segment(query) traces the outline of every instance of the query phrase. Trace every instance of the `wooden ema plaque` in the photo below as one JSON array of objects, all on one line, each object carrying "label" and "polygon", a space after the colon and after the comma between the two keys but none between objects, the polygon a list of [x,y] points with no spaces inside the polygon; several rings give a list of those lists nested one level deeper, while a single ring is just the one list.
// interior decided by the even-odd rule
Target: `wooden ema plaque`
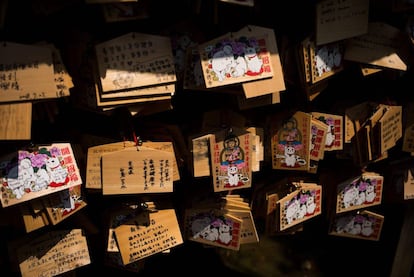
[{"label": "wooden ema plaque", "polygon": [[70,88],[73,87],[73,83],[71,77],[68,72],[67,73],[66,67],[61,57],[59,50],[52,44],[46,44],[45,46],[49,47],[51,49],[52,53],[53,65],[54,73],[54,77],[56,88],[56,97],[65,97],[70,95]]},{"label": "wooden ema plaque", "polygon": [[383,181],[384,177],[378,174],[374,173],[369,173],[365,172],[360,176],[350,179],[339,184],[337,188],[337,192],[336,213],[340,213],[364,208],[371,206],[377,205],[381,204],[382,198],[383,185]]},{"label": "wooden ema plaque", "polygon": [[72,188],[61,191],[47,196],[42,198],[43,204],[45,208],[50,222],[54,225],[64,220],[70,216],[74,214],[86,206],[88,204],[82,199],[81,190],[81,185]]},{"label": "wooden ema plaque", "polygon": [[24,101],[54,98],[58,97],[56,88],[52,53],[51,49],[47,47],[27,45],[9,42],[5,42],[0,45],[0,61],[2,78],[0,84],[0,102],[7,102]]},{"label": "wooden ema plaque", "polygon": [[126,223],[124,223],[114,229],[115,234],[119,250],[121,254],[124,265],[140,260],[144,258],[164,251],[177,246],[183,243],[183,241],[175,211],[174,209],[166,209],[153,212],[144,211],[137,216]]},{"label": "wooden ema plaque", "polygon": [[343,0],[339,1],[331,0],[326,0],[320,1],[316,4],[316,41],[317,45],[320,45],[338,41],[365,34],[368,30],[369,12],[369,0]]},{"label": "wooden ema plaque", "polygon": [[315,45],[314,41],[310,41],[309,44],[310,69],[311,75],[311,81],[313,84],[330,77],[344,70],[344,66],[344,42],[333,42],[328,44],[320,45]]},{"label": "wooden ema plaque", "polygon": [[2,179],[3,184],[1,196],[1,202],[3,207],[14,205],[19,203],[37,198],[77,186],[82,184],[82,180],[80,174],[70,143],[57,143],[46,146],[39,147],[35,150],[21,150],[1,159],[2,163],[7,166],[3,174]]},{"label": "wooden ema plaque", "polygon": [[239,250],[240,246],[240,240],[242,224],[242,220],[236,217],[226,213],[222,210],[218,209],[187,209],[185,212],[185,221],[186,239],[196,242],[212,246],[234,250]]},{"label": "wooden ema plaque", "polygon": [[350,61],[373,65],[396,70],[407,71],[407,66],[404,60],[400,53],[403,48],[405,40],[405,36],[401,30],[385,23],[381,22],[370,22],[368,26],[368,33],[363,35],[351,38],[347,42],[344,59]]},{"label": "wooden ema plaque", "polygon": [[361,211],[354,211],[341,214],[337,215],[331,223],[330,230],[329,234],[332,235],[351,238],[378,241],[380,238],[382,228],[384,220],[384,216],[365,210]]},{"label": "wooden ema plaque", "polygon": [[198,50],[199,50],[205,85],[208,88],[251,81],[266,78],[271,78],[274,74],[271,63],[271,56],[269,50],[269,33],[263,34],[262,32],[256,33],[248,28],[246,28],[236,33],[227,34],[203,44],[199,45]]},{"label": "wooden ema plaque", "polygon": [[256,243],[259,242],[259,236],[257,232],[254,220],[249,203],[244,200],[240,195],[231,194],[221,198],[225,201],[222,204],[221,209],[226,213],[242,220],[242,224],[240,236],[240,244]]},{"label": "wooden ema plaque", "polygon": [[414,103],[410,101],[407,103],[405,103],[404,110],[405,125],[404,129],[403,138],[402,150],[406,152],[410,152],[410,153],[414,152]]},{"label": "wooden ema plaque", "polygon": [[137,205],[125,205],[127,206],[120,207],[110,212],[108,216],[109,221],[108,228],[107,252],[119,252],[118,244],[117,243],[114,229],[122,224],[127,222],[139,215],[143,210]]},{"label": "wooden ema plaque", "polygon": [[91,262],[86,238],[81,229],[72,229],[74,230],[50,231],[34,239],[26,241],[16,248],[16,252],[22,277],[43,276],[48,277],[57,276],[80,267],[90,264]]},{"label": "wooden ema plaque", "polygon": [[379,134],[379,138],[380,143],[379,148],[381,153],[385,152],[395,146],[398,140],[403,137],[402,133],[403,127],[402,121],[403,117],[403,111],[402,106],[386,106],[386,111],[383,116],[379,119],[377,137]]},{"label": "wooden ema plaque", "polygon": [[110,153],[122,150],[126,148],[136,147],[136,143],[132,141],[124,141],[122,142],[117,142],[100,145],[94,146],[88,148],[87,157],[86,180],[85,187],[89,189],[102,189],[102,182],[101,171],[102,173],[101,165],[101,161],[102,155],[106,153]]},{"label": "wooden ema plaque", "polygon": [[329,127],[328,125],[324,123],[324,122],[312,117],[311,124],[311,140],[310,155],[310,159],[316,161],[323,159],[324,155],[325,148],[327,135]]},{"label": "wooden ema plaque", "polygon": [[[94,146],[88,148],[87,163],[86,178],[86,182],[85,187],[92,189],[102,189],[102,181],[101,174],[102,170],[101,165],[101,161],[102,155],[106,153],[110,153],[127,149],[133,150],[137,150],[136,142],[130,141],[124,141],[122,142],[117,142]],[[172,142],[160,142],[144,141],[142,147],[161,150],[173,153],[175,155],[173,146]],[[174,172],[173,177],[173,181],[178,181],[180,178],[177,162],[175,157],[173,161]]]},{"label": "wooden ema plaque", "polygon": [[223,210],[227,213],[233,216],[242,220],[242,225],[240,232],[240,244],[257,243],[259,242],[259,238],[254,221],[254,219],[250,209],[250,207],[244,209],[242,208],[228,208],[224,207]]},{"label": "wooden ema plaque", "polygon": [[196,177],[210,176],[211,172],[210,167],[210,140],[215,135],[209,134],[198,136],[191,139],[192,153],[192,157],[193,165],[192,163],[193,171],[193,176]]},{"label": "wooden ema plaque", "polygon": [[[49,224],[49,221],[45,210],[43,209],[37,211],[32,208],[30,202],[27,202],[19,204],[19,209],[21,216],[22,214],[23,222],[25,227],[26,233],[29,233],[33,231],[44,227]],[[35,201],[37,200],[33,200],[31,201]]]},{"label": "wooden ema plaque", "polygon": [[159,150],[168,152],[172,154],[173,154],[172,167],[173,165],[173,181],[179,181],[180,177],[179,170],[175,153],[173,142],[169,141],[144,141],[141,146],[140,149],[146,148],[151,149]]},{"label": "wooden ema plaque", "polygon": [[344,131],[344,119],[342,115],[340,115],[318,112],[311,112],[312,116],[318,120],[324,123],[329,127],[326,134],[324,151],[330,151],[341,150],[343,149]]},{"label": "wooden ema plaque", "polygon": [[108,92],[171,83],[176,81],[174,62],[170,38],[166,37],[140,33],[130,33],[105,42],[96,45],[95,47],[97,58],[99,75],[103,93]]},{"label": "wooden ema plaque", "polygon": [[345,143],[351,143],[351,141],[359,130],[375,111],[378,107],[378,103],[369,101],[366,101],[353,106],[346,109],[344,118],[345,122],[345,140],[344,138]]},{"label": "wooden ema plaque", "polygon": [[132,148],[102,155],[102,171],[103,195],[124,194],[147,193],[167,193],[173,191],[173,165],[174,155],[170,152],[146,148]]},{"label": "wooden ema plaque", "polygon": [[217,132],[211,140],[210,148],[212,167],[212,171],[214,190],[215,192],[246,188],[251,187],[252,173],[252,168],[251,163],[252,159],[253,134],[244,130],[240,130],[236,131],[233,127],[230,131],[224,130],[220,132]]},{"label": "wooden ema plaque", "polygon": [[[134,103],[147,102],[169,99],[167,98],[175,93],[175,85],[161,85],[159,86],[154,86],[143,88],[133,88],[128,90],[106,93],[100,93],[99,103],[107,104],[107,102],[116,101],[122,102],[123,101],[130,101]],[[100,105],[103,106],[108,106],[106,105]]]},{"label": "wooden ema plaque", "polygon": [[279,213],[279,230],[282,231],[293,226],[310,219],[320,214],[322,210],[322,186],[314,184],[298,183],[293,183],[298,187],[295,191],[282,198],[278,201]]},{"label": "wooden ema plaque", "polygon": [[317,172],[319,160],[322,160],[324,156],[325,147],[328,130],[328,125],[321,121],[313,117],[312,117],[311,121],[310,150],[310,159],[309,172],[313,173]]},{"label": "wooden ema plaque", "polygon": [[256,34],[262,33],[267,39],[268,50],[270,54],[270,58],[271,66],[273,70],[273,75],[271,78],[265,79],[249,82],[243,82],[242,85],[246,98],[250,98],[282,91],[286,90],[283,72],[279,53],[276,40],[273,29],[270,29],[257,26],[250,25],[240,30],[243,32],[248,32]]},{"label": "wooden ema plaque", "polygon": [[414,199],[414,177],[412,173],[412,169],[406,169],[406,174],[407,176],[405,181],[404,182],[404,190],[403,199],[405,200]]},{"label": "wooden ema plaque", "polygon": [[23,103],[4,104],[0,104],[0,116],[2,119],[0,122],[0,140],[29,140],[31,137],[32,111],[32,102],[21,102]]},{"label": "wooden ema plaque", "polygon": [[283,122],[281,128],[278,129],[275,135],[274,134],[271,141],[272,151],[273,169],[294,170],[308,171],[310,158],[310,148],[311,120],[312,116],[310,114],[298,111],[287,120]]}]

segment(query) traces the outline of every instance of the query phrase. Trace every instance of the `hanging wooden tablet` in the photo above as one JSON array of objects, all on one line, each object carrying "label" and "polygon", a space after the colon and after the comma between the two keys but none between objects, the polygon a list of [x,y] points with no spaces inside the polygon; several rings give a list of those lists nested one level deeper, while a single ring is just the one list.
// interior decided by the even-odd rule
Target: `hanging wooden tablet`
[{"label": "hanging wooden tablet", "polygon": [[216,192],[247,188],[251,187],[252,181],[252,167],[251,163],[252,157],[253,138],[252,134],[243,129],[233,128],[232,128],[215,133],[213,138],[211,140],[210,148],[212,167],[212,175],[214,190]]},{"label": "hanging wooden tablet", "polygon": [[406,57],[401,54],[401,50],[406,46],[406,37],[400,29],[383,22],[370,22],[368,26],[368,33],[366,34],[351,38],[347,42],[344,55],[345,60],[367,64],[398,70],[405,71],[407,70]]},{"label": "hanging wooden tablet", "polygon": [[2,42],[0,45],[0,63],[2,68],[1,73],[2,76],[0,84],[0,102],[6,102],[27,101],[44,99],[57,98],[57,94],[54,71],[52,54],[52,50],[47,47],[28,45],[10,42]]},{"label": "hanging wooden tablet", "polygon": [[263,33],[263,36],[267,38],[267,49],[270,53],[270,57],[271,66],[273,70],[273,75],[271,78],[258,80],[257,81],[247,82],[242,83],[244,94],[247,98],[255,97],[268,94],[277,93],[286,90],[283,71],[282,68],[281,61],[275,35],[273,29],[271,29],[253,25],[249,25],[238,31],[243,33],[247,32],[251,32],[255,34]]},{"label": "hanging wooden tablet", "polygon": [[375,135],[379,138],[379,153],[385,152],[395,146],[402,137],[403,126],[402,123],[402,114],[403,116],[402,106],[391,105],[387,105],[384,115],[380,118],[377,126],[377,130],[374,130]]},{"label": "hanging wooden tablet", "polygon": [[326,140],[327,135],[329,126],[322,121],[312,117],[311,121],[310,150],[310,160],[309,173],[317,173],[318,164],[319,160],[323,159],[324,155]]},{"label": "hanging wooden tablet", "polygon": [[371,65],[360,64],[360,66],[361,72],[364,77],[380,72],[384,70],[384,68],[379,67]]},{"label": "hanging wooden tablet", "polygon": [[319,45],[317,46],[314,41],[310,41],[309,48],[310,61],[311,67],[310,66],[311,72],[312,83],[316,83],[322,80],[332,76],[344,70],[344,62],[343,58],[344,54],[344,42],[335,42],[327,44]]},{"label": "hanging wooden tablet", "polygon": [[310,47],[313,42],[313,37],[308,37],[301,41],[295,49],[294,57],[297,61],[299,76],[299,81],[303,90],[304,90],[309,101],[313,101],[328,85],[327,79],[321,80],[315,83],[312,83],[311,70],[312,65],[310,55]]},{"label": "hanging wooden tablet", "polygon": [[134,148],[136,151],[136,143],[132,141],[124,141],[120,142],[117,142],[100,145],[92,146],[88,148],[87,155],[86,180],[85,187],[89,189],[102,189],[102,179],[101,174],[102,170],[101,165],[101,158],[104,153],[109,153],[118,151],[122,150],[126,148]]},{"label": "hanging wooden tablet", "polygon": [[242,198],[238,197],[233,197],[225,197],[225,201],[223,204],[222,208],[224,212],[236,217],[242,220],[242,225],[240,237],[240,244],[255,243],[259,242],[259,237],[256,228],[254,219],[251,212],[250,206],[248,203],[244,202]]},{"label": "hanging wooden tablet", "polygon": [[303,222],[292,226],[284,230],[280,230],[280,206],[278,202],[283,197],[284,193],[282,192],[270,192],[266,194],[267,208],[265,221],[266,227],[265,225],[265,230],[266,234],[270,236],[279,235],[291,235],[297,233],[295,232],[303,231]]},{"label": "hanging wooden tablet", "polygon": [[278,228],[279,223],[277,221],[279,218],[279,214],[277,202],[280,200],[280,195],[276,192],[272,192],[268,191],[265,196],[266,198],[266,207],[265,228],[265,233],[268,235],[272,235],[279,231]]},{"label": "hanging wooden tablet", "polygon": [[109,93],[104,96],[103,95],[98,87],[94,89],[93,99],[95,99],[95,105],[104,109],[104,108],[137,103],[145,103],[149,102],[171,100],[172,96],[175,92],[175,88],[174,85],[163,85],[161,86],[154,86],[146,88],[140,88],[130,89],[125,91],[121,91]]},{"label": "hanging wooden tablet", "polygon": [[252,198],[251,202],[252,212],[254,218],[256,222],[262,222],[264,225],[262,230],[266,235],[270,236],[277,235],[292,234],[298,231],[302,231],[302,224],[298,224],[290,228],[283,231],[279,231],[279,208],[278,201],[285,196],[291,192],[295,189],[288,180],[287,178],[283,178],[274,183],[270,184],[258,184],[255,188]]},{"label": "hanging wooden tablet", "polygon": [[[381,145],[381,140],[383,140],[385,133],[382,133],[382,130],[380,121],[386,114],[390,108],[390,106],[379,104],[376,109],[364,124],[364,125],[368,126],[369,132],[369,140],[370,144],[369,146],[370,154],[370,158],[369,156],[370,161],[375,161],[380,157],[382,153],[386,152],[389,149],[385,149],[382,152]],[[395,127],[395,131],[391,130],[394,128],[392,126],[387,127],[388,131],[386,133],[387,138],[390,142],[390,146],[387,147],[391,149],[391,144],[394,145],[396,141],[392,138],[395,134],[399,139],[402,134],[402,130],[400,125],[398,129],[398,120],[401,124],[400,118],[396,118],[392,117],[392,121],[395,119],[396,126]],[[401,130],[401,134],[397,133]],[[391,121],[391,125],[394,123]]]},{"label": "hanging wooden tablet", "polygon": [[224,211],[233,216],[242,220],[242,224],[241,225],[242,227],[240,231],[240,244],[258,243],[260,239],[256,228],[254,219],[250,210],[250,209],[246,210],[230,209],[224,209]]},{"label": "hanging wooden tablet", "polygon": [[304,40],[299,43],[298,52],[299,59],[301,67],[300,74],[301,72],[301,78],[305,84],[310,83],[311,83],[312,79],[311,78],[311,66],[312,68],[310,53],[310,48],[313,42],[312,37],[306,37]]},{"label": "hanging wooden tablet", "polygon": [[54,77],[56,88],[56,97],[65,97],[70,95],[70,91],[69,89],[73,87],[73,83],[71,77],[68,72],[64,63],[63,62],[59,49],[54,46],[56,45],[46,42],[41,42],[37,45],[50,48],[52,54],[53,64]]},{"label": "hanging wooden tablet", "polygon": [[140,149],[127,149],[110,153],[106,153],[102,155],[102,182],[104,195],[125,194],[154,193],[168,193],[173,191],[173,163],[174,155],[170,152],[146,148]]},{"label": "hanging wooden tablet", "polygon": [[161,100],[167,98],[165,97],[174,95],[175,91],[175,85],[161,85],[157,86],[153,86],[144,88],[138,88],[130,89],[122,91],[111,92],[103,94],[99,94],[100,98],[99,97],[98,105],[102,106],[107,105],[107,102],[112,102],[117,101],[121,104],[127,101],[133,103],[137,103],[141,102]]},{"label": "hanging wooden tablet", "polygon": [[341,1],[327,0],[316,3],[316,16],[315,20],[316,24],[316,41],[317,45],[321,45],[346,39],[364,34],[368,32],[368,25],[370,8],[369,4],[369,0],[345,0]]},{"label": "hanging wooden tablet", "polygon": [[414,199],[414,178],[411,167],[410,169],[406,169],[406,177],[404,181],[403,198],[405,200],[407,200]]},{"label": "hanging wooden tablet", "polygon": [[235,34],[230,33],[200,45],[198,48],[200,55],[201,62],[205,84],[207,88],[239,83],[273,77],[274,73],[271,64],[271,57],[268,49],[269,45],[269,34],[256,33],[247,29],[238,32]]},{"label": "hanging wooden tablet", "polygon": [[291,184],[298,188],[282,198],[277,202],[279,207],[279,230],[282,231],[295,225],[303,222],[321,214],[322,210],[322,188],[320,185],[308,183],[299,182],[295,182]]},{"label": "hanging wooden tablet", "polygon": [[300,111],[297,111],[288,119],[283,122],[281,127],[277,129],[271,139],[272,157],[272,169],[309,171],[310,150],[311,118],[312,118],[311,114]]},{"label": "hanging wooden tablet", "polygon": [[210,140],[213,135],[211,134],[205,134],[207,135],[197,136],[191,139],[191,145],[192,159],[193,177],[199,177],[210,176],[211,172],[210,168],[211,164],[210,157],[211,157],[210,148]]},{"label": "hanging wooden tablet", "polygon": [[68,72],[60,54],[59,49],[58,49],[53,45],[46,45],[51,48],[52,54],[54,74],[55,83],[57,91],[56,92],[56,97],[65,97],[70,95],[70,90],[74,85],[72,81],[72,79]]},{"label": "hanging wooden tablet", "polygon": [[[25,227],[26,233],[29,233],[35,230],[37,230],[46,226],[49,225],[49,221],[47,217],[46,211],[43,209],[39,211],[34,211],[31,207],[30,202],[20,203],[19,206],[20,212],[23,218],[23,222]],[[33,200],[31,201],[36,201],[37,199]]]},{"label": "hanging wooden tablet", "polygon": [[9,206],[71,188],[82,184],[82,180],[80,174],[72,148],[70,143],[55,143],[45,146],[40,146],[33,150],[20,150],[2,158],[1,161],[5,165],[5,169],[2,173],[2,179],[3,187],[1,197],[1,202],[4,207]]},{"label": "hanging wooden tablet", "polygon": [[148,86],[172,83],[176,81],[173,57],[170,38],[148,34],[132,32],[96,45],[95,48],[100,79],[100,83],[102,87],[102,93]]},{"label": "hanging wooden tablet", "polygon": [[19,263],[20,272],[22,277],[37,276],[57,276],[87,265],[91,263],[86,237],[81,229],[66,230],[49,231],[31,239],[23,239],[15,249]]},{"label": "hanging wooden tablet", "polygon": [[404,118],[405,118],[402,148],[402,151],[413,153],[414,153],[414,102],[410,101],[408,101],[404,106]]},{"label": "hanging wooden tablet", "polygon": [[226,196],[221,198],[221,208],[224,209],[246,210],[250,210],[250,206],[248,202],[246,202],[242,197],[241,199],[240,195],[226,195]]},{"label": "hanging wooden tablet", "polygon": [[32,112],[32,102],[22,102],[21,103],[5,104],[0,104],[0,116],[2,119],[0,122],[0,140],[31,140]]},{"label": "hanging wooden tablet", "polygon": [[183,240],[176,214],[174,209],[165,209],[154,212],[149,212],[145,211],[139,214],[128,222],[122,224],[114,229],[117,242],[122,258],[123,264],[126,265],[150,256],[178,246],[182,244]]},{"label": "hanging wooden tablet", "polygon": [[344,126],[344,120],[342,115],[340,115],[329,113],[318,112],[314,111],[316,112],[311,112],[312,116],[320,121],[328,125],[328,131],[326,134],[324,151],[328,151],[343,150]]},{"label": "hanging wooden tablet", "polygon": [[376,173],[370,172],[364,172],[359,176],[351,178],[337,185],[336,209],[336,213],[340,213],[348,211],[360,209],[381,204],[382,200],[382,196],[383,188],[384,177]]},{"label": "hanging wooden tablet", "polygon": [[111,252],[119,252],[118,244],[116,240],[115,232],[114,229],[122,224],[127,222],[137,216],[142,210],[138,206],[134,207],[131,205],[127,205],[129,206],[119,208],[115,210],[110,212],[108,218],[109,221],[108,226],[108,233],[107,246],[106,251]]},{"label": "hanging wooden tablet", "polygon": [[346,108],[344,117],[345,123],[345,143],[350,143],[352,139],[358,130],[362,127],[364,123],[371,115],[375,111],[378,106],[378,103],[371,101],[365,101],[356,105]]},{"label": "hanging wooden tablet", "polygon": [[384,220],[384,216],[365,210],[357,211],[353,211],[337,215],[331,223],[330,228],[329,234],[331,235],[351,238],[378,241],[380,237]]},{"label": "hanging wooden tablet", "polygon": [[43,197],[42,201],[48,216],[48,218],[52,225],[56,225],[57,224],[84,208],[87,204],[83,199],[81,193],[81,187],[80,185]]},{"label": "hanging wooden tablet", "polygon": [[252,160],[252,172],[256,172],[260,171],[260,162],[264,160],[264,143],[263,145],[264,137],[264,128],[252,127],[245,129],[253,135],[253,139]]},{"label": "hanging wooden tablet", "polygon": [[241,237],[242,220],[236,217],[230,215],[219,209],[185,209],[185,239],[199,243],[231,250],[239,250],[240,246]]},{"label": "hanging wooden tablet", "polygon": [[371,146],[371,137],[370,135],[371,131],[371,127],[368,125],[364,125],[357,131],[356,135],[352,138],[351,143],[354,163],[359,165],[361,167],[366,167],[369,163],[373,161],[372,151]]},{"label": "hanging wooden tablet", "polygon": [[177,156],[176,158],[174,144],[172,141],[151,141],[147,140],[142,142],[140,149],[142,149],[146,148],[164,151],[171,153],[173,155],[172,164],[173,169],[172,178],[173,181],[179,181],[180,179],[180,174],[177,161]]}]

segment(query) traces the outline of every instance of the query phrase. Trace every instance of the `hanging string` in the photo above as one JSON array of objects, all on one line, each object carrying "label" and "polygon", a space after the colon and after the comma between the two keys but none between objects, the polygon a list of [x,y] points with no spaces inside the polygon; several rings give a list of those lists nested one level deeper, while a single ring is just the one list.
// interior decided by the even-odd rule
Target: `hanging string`
[{"label": "hanging string", "polygon": [[142,141],[139,135],[138,137],[135,132],[134,130],[133,132],[133,138],[135,145],[136,146],[138,151],[139,151],[139,146],[142,146]]}]

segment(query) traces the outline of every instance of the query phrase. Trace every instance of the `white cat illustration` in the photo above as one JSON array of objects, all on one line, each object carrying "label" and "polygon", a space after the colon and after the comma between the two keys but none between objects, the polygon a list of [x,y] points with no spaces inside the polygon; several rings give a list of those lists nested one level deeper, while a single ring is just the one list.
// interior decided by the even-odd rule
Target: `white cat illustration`
[{"label": "white cat illustration", "polygon": [[48,184],[52,187],[58,187],[68,183],[69,180],[68,176],[68,172],[67,168],[63,168],[58,158],[56,157],[48,157],[46,160],[46,170],[48,171],[50,178],[50,184]]}]

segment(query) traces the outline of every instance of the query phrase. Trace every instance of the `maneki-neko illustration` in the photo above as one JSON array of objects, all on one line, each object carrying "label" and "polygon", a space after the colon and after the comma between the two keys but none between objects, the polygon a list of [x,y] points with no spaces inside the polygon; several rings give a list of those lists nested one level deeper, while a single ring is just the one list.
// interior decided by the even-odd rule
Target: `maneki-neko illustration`
[{"label": "maneki-neko illustration", "polygon": [[236,33],[230,33],[214,39],[198,46],[205,84],[207,88],[258,80],[268,78],[272,78],[274,74],[271,63],[271,54],[268,50],[272,48],[271,41],[272,35],[268,32],[263,32],[254,28],[245,28]]},{"label": "maneki-neko illustration", "polygon": [[252,140],[252,134],[248,132],[240,133],[233,132],[231,128],[230,131],[226,130],[215,135],[215,141],[212,145],[212,161],[214,185],[214,190],[217,191],[231,190],[236,189],[251,187],[251,160],[252,152],[251,150],[253,141]]},{"label": "maneki-neko illustration", "polygon": [[246,181],[249,181],[249,177],[244,175],[242,169],[246,167],[244,150],[240,146],[240,139],[236,136],[232,134],[223,141],[224,146],[222,150],[220,155],[221,159],[220,164],[223,170],[227,172],[227,183],[223,186],[230,188],[236,187],[243,186]]},{"label": "maneki-neko illustration", "polygon": [[273,156],[273,168],[277,169],[298,170],[308,170],[309,166],[309,154],[310,136],[311,128],[310,124],[311,120],[311,116],[302,112],[297,112],[296,114],[284,122],[282,126],[275,135],[272,140]]},{"label": "maneki-neko illustration", "polygon": [[2,181],[1,194],[1,200],[4,207],[26,201],[59,191],[67,189],[81,184],[82,180],[70,144],[66,143],[57,143],[50,146],[40,147],[34,151],[24,150],[19,150],[18,153],[3,157],[0,175]]}]

